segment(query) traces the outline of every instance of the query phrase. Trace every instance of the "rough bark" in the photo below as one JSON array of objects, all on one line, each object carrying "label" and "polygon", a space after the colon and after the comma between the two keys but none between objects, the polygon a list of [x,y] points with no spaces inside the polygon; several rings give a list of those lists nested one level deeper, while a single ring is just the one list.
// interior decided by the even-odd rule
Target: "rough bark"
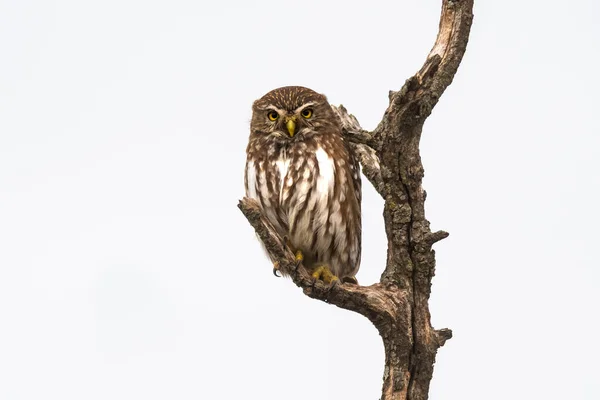
[{"label": "rough bark", "polygon": [[246,197],[238,205],[281,268],[309,296],[364,315],[375,325],[383,340],[386,355],[381,400],[427,400],[437,350],[453,335],[449,329],[434,330],[431,325],[428,303],[435,269],[435,254],[432,248],[433,244],[449,235],[445,231],[431,232],[424,208],[426,194],[421,185],[424,172],[419,153],[419,145],[423,124],[444,91],[452,81],[466,48],[472,20],[473,0],[443,0],[438,37],[422,68],[397,91],[389,92],[390,103],[379,126],[372,133],[361,129],[356,119],[341,106],[335,109],[343,123],[344,133],[361,158],[362,171],[385,200],[384,217],[388,243],[387,263],[379,283],[369,286],[346,284],[326,285],[319,281],[315,282],[294,256],[262,214],[257,203]]}]

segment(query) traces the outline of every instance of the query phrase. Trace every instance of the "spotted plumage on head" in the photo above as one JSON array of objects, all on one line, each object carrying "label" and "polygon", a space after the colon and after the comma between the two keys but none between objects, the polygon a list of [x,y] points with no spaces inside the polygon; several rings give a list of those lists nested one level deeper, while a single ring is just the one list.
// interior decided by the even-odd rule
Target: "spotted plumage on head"
[{"label": "spotted plumage on head", "polygon": [[282,237],[286,237],[290,246],[301,258],[314,277],[329,282],[338,279],[353,281],[359,268],[361,251],[361,186],[359,165],[356,157],[342,135],[341,123],[324,96],[304,87],[290,86],[273,90],[254,102],[245,174],[246,195],[258,201],[265,215]]}]

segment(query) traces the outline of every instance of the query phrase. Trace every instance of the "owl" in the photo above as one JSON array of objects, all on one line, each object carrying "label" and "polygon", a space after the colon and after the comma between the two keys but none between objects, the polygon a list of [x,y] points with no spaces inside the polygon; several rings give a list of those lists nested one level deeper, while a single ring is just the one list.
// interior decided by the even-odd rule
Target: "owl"
[{"label": "owl", "polygon": [[359,269],[361,253],[361,183],[358,159],[342,135],[342,124],[325,97],[305,87],[291,86],[272,90],[254,103],[245,170],[245,184],[246,196],[255,199],[261,207],[263,214],[289,246],[314,278],[329,284],[338,279],[343,282],[356,283],[355,276]]}]

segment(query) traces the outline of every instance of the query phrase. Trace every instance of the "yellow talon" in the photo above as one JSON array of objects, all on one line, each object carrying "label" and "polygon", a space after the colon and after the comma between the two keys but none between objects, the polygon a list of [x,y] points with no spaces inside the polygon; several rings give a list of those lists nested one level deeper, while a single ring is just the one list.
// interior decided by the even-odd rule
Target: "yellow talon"
[{"label": "yellow talon", "polygon": [[318,267],[312,272],[312,276],[313,278],[318,280],[322,280],[324,283],[329,284],[339,279],[338,277],[334,275],[331,271],[326,265],[323,265]]},{"label": "yellow talon", "polygon": [[299,250],[297,252],[296,250],[295,258],[297,262],[302,262],[304,259],[303,253]]},{"label": "yellow talon", "polygon": [[278,272],[280,267],[280,263],[277,261],[273,263],[273,273],[276,277],[280,277],[281,276],[276,273]]}]

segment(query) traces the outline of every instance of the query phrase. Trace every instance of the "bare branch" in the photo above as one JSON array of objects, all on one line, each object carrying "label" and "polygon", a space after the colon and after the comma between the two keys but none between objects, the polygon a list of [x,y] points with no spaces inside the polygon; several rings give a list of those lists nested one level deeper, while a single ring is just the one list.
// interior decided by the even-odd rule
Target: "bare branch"
[{"label": "bare branch", "polygon": [[[443,0],[438,34],[434,45],[421,69],[412,77],[408,79],[400,91],[390,91],[390,104],[381,122],[372,135],[373,141],[380,145],[383,132],[389,130],[388,126],[394,123],[399,126],[416,126],[423,123],[430,113],[447,87],[451,84],[466,49],[473,16],[472,12],[473,0]],[[409,115],[404,115],[398,120],[400,110],[410,111]]]},{"label": "bare branch", "polygon": [[383,196],[383,181],[381,175],[380,161],[376,151],[371,146],[372,138],[369,132],[362,129],[355,116],[349,113],[342,104],[338,107],[332,106],[342,123],[342,132],[349,142],[351,147],[358,156],[362,167],[362,172],[369,180],[377,191]]},{"label": "bare branch", "polygon": [[280,272],[290,277],[297,286],[302,288],[307,296],[359,313],[367,317],[376,325],[380,325],[385,321],[389,321],[391,317],[398,318],[397,313],[404,298],[398,294],[397,288],[388,289],[379,284],[364,286],[338,282],[332,285],[327,285],[311,277],[304,267],[296,261],[293,253],[284,243],[283,238],[279,237],[269,221],[262,215],[260,206],[254,199],[245,198],[240,201],[238,206],[253,227],[265,246],[266,250],[273,261],[278,263]]},{"label": "bare branch", "polygon": [[409,375],[408,383],[384,380],[382,400],[396,399],[427,400],[437,350],[452,335],[449,330],[436,331],[431,327],[428,301],[431,289],[431,281],[435,273],[435,254],[431,248],[434,243],[449,235],[442,231],[432,233],[425,215],[425,191],[421,188],[424,171],[420,158],[419,145],[423,124],[445,90],[452,81],[465,51],[471,26],[473,0],[443,0],[438,36],[434,45],[423,66],[416,75],[408,79],[400,91],[390,93],[390,103],[382,120],[372,135],[373,146],[378,152],[382,173],[385,203],[384,216],[388,241],[388,260],[381,281],[396,284],[407,290],[412,314],[412,352],[410,357],[399,355],[386,347],[386,366],[392,376]]},{"label": "bare branch", "polygon": [[365,144],[369,145],[371,139],[371,135],[367,130],[362,129],[358,121],[354,115],[348,113],[347,109],[342,105],[336,107],[332,105],[332,108],[339,118],[342,124],[342,129],[343,133],[352,143]]}]

